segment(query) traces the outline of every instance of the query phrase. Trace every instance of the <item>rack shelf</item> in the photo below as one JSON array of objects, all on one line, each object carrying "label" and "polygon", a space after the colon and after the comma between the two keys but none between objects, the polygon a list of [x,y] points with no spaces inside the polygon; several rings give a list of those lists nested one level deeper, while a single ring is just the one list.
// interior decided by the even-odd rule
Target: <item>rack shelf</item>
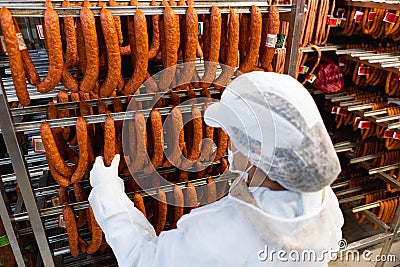
[{"label": "rack shelf", "polygon": [[358,1],[345,1],[345,3],[347,6],[356,7],[375,8],[385,9],[394,10],[400,10],[400,6],[398,5],[400,2],[400,1],[369,1],[362,0]]}]

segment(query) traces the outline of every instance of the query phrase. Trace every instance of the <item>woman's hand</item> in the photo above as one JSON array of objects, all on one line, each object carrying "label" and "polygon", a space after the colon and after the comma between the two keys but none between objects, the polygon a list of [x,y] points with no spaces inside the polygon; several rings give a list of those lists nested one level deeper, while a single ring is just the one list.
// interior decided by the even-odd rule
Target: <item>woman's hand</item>
[{"label": "woman's hand", "polygon": [[98,156],[96,159],[92,169],[90,172],[90,182],[92,187],[95,187],[101,184],[105,184],[109,182],[115,182],[115,178],[121,181],[122,185],[123,185],[122,181],[118,176],[118,167],[120,159],[120,155],[116,154],[111,163],[110,167],[106,167],[104,164],[104,161],[102,156]]}]

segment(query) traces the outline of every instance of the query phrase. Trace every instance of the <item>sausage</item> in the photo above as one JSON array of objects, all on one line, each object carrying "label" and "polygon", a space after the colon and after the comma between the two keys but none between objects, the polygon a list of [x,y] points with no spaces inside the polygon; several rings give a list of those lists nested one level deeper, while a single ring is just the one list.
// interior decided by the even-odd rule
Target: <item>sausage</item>
[{"label": "sausage", "polygon": [[68,237],[69,247],[71,254],[73,257],[77,257],[79,253],[79,238],[78,231],[73,210],[72,209],[67,202],[64,207],[62,212],[64,221],[65,221],[66,229]]},{"label": "sausage", "polygon": [[185,23],[186,21],[185,30],[186,28],[185,37],[185,43],[181,45],[184,46],[184,62],[185,62],[180,79],[178,85],[182,88],[188,88],[188,84],[189,84],[196,68],[195,64],[196,56],[196,49],[198,41],[198,18],[197,14],[196,9],[192,7],[188,7],[186,12]]},{"label": "sausage", "polygon": [[98,224],[94,216],[93,211],[90,205],[89,206],[88,213],[90,220],[89,218],[89,222],[91,225],[90,230],[92,234],[92,238],[91,242],[87,247],[86,251],[88,254],[92,254],[98,250],[102,242],[103,234],[102,230]]},{"label": "sausage", "polygon": [[[210,158],[213,151],[213,144],[214,128],[209,126],[203,121],[203,133],[204,139],[202,140],[201,155],[200,159],[203,160],[208,161],[212,159]],[[205,111],[209,105],[207,102],[204,106],[204,113]]]},{"label": "sausage", "polygon": [[241,14],[240,17],[239,39],[239,48],[238,46],[239,51],[240,63],[242,63],[246,57],[249,44],[250,24],[250,16],[247,14]]},{"label": "sausage", "polygon": [[222,71],[218,78],[214,82],[214,87],[217,89],[221,89],[227,85],[234,73],[234,69],[237,65],[238,57],[239,35],[239,16],[236,14],[234,9],[230,9],[228,26],[227,39],[227,44],[225,60],[225,65],[222,65]]},{"label": "sausage", "polygon": [[138,193],[134,193],[133,196],[134,206],[141,212],[142,212],[145,217],[146,217],[146,212],[145,207],[142,196]]},{"label": "sausage", "polygon": [[[74,191],[75,199],[77,203],[82,202],[87,200],[87,196],[83,188],[79,183],[75,183],[73,187],[74,189]],[[81,209],[80,211],[79,209],[78,216],[77,227],[79,228],[86,224],[87,220],[87,209]]]},{"label": "sausage", "polygon": [[78,82],[71,74],[68,70],[66,62],[63,67],[61,79],[61,83],[65,86],[65,88],[72,92],[78,92],[79,87],[79,83]]},{"label": "sausage", "polygon": [[[114,16],[113,20],[114,20],[116,32],[117,32],[118,40],[119,45],[122,45],[123,41],[123,37],[121,24],[121,20],[119,16]],[[109,0],[109,6],[113,7],[114,6],[118,6],[118,5],[115,0]]]},{"label": "sausage", "polygon": [[136,149],[134,159],[132,163],[133,163],[133,172],[142,171],[143,168],[146,163],[147,147],[147,142],[146,121],[144,115],[140,112],[136,112],[135,117],[135,121],[134,125],[136,134]]},{"label": "sausage", "polygon": [[164,50],[162,50],[163,63],[164,69],[160,76],[159,84],[159,88],[163,91],[167,90],[171,84],[175,77],[176,67],[178,56],[179,43],[180,39],[179,34],[179,19],[174,13],[173,9],[166,5],[164,12],[163,21],[160,28],[161,36],[161,40],[163,40],[163,43],[161,43],[162,49],[166,49],[164,54]]},{"label": "sausage", "polygon": [[[153,60],[156,56],[160,48],[160,39],[159,22],[160,16],[158,15],[153,15],[152,18],[152,38],[151,45],[150,45],[148,58],[149,60]],[[150,4],[152,6],[157,6],[157,4],[155,0],[152,0]]]},{"label": "sausage", "polygon": [[167,209],[166,196],[165,192],[161,189],[159,187],[158,192],[156,204],[157,203],[156,211],[157,209],[156,219],[155,230],[157,235],[159,235],[161,233],[165,226],[167,214]]},{"label": "sausage", "polygon": [[190,210],[198,207],[198,202],[196,190],[194,185],[190,182],[188,182],[186,186],[185,199],[185,206],[186,206],[188,211],[190,211]]},{"label": "sausage", "polygon": [[44,14],[44,34],[46,39],[45,44],[49,47],[46,47],[48,55],[49,64],[49,68],[46,76],[43,80],[39,82],[37,86],[37,90],[41,93],[46,93],[53,89],[58,83],[61,79],[63,68],[64,63],[60,29],[59,18],[57,13],[50,4],[47,8]]},{"label": "sausage", "polygon": [[229,138],[227,134],[220,128],[216,129],[215,128],[214,134],[216,138],[217,148],[216,150],[211,157],[212,158],[214,158],[213,161],[214,162],[218,161],[225,153],[226,152]]},{"label": "sausage", "polygon": [[[76,66],[77,62],[77,39],[75,26],[74,19],[73,17],[65,17],[63,18],[64,26],[64,34],[66,41],[65,59],[65,63],[67,66],[67,68],[72,68]],[[69,1],[70,0],[63,0],[62,5],[62,7],[68,8],[72,7]]]},{"label": "sausage", "polygon": [[177,225],[178,220],[183,216],[184,210],[184,196],[182,190],[179,186],[175,185],[174,188],[174,211],[173,222],[171,226],[172,229],[175,229]]},{"label": "sausage", "polygon": [[103,98],[105,97],[109,97],[116,88],[119,82],[121,75],[121,59],[119,46],[118,39],[118,35],[112,13],[106,8],[102,8],[100,15],[100,19],[102,30],[104,36],[107,53],[108,68],[107,73],[106,79],[100,87],[99,96]]},{"label": "sausage", "polygon": [[104,129],[104,161],[106,166],[110,166],[113,159],[116,153],[116,144],[115,139],[116,141],[116,135],[114,121],[109,115],[106,119]]},{"label": "sausage", "polygon": [[[221,33],[221,44],[228,44],[227,37],[227,32],[229,15],[227,14],[222,14]],[[226,47],[225,45],[221,45],[220,47],[219,56],[219,62],[225,64],[226,58]]]},{"label": "sausage", "polygon": [[[268,22],[268,35],[270,35],[273,39],[275,35],[279,33],[280,24],[279,15],[279,9],[275,6],[271,5],[270,8]],[[262,67],[263,68],[268,71],[273,71],[272,64],[271,65],[275,52],[275,47],[269,47],[267,43],[263,44],[264,48],[262,54],[261,53],[260,63]]]},{"label": "sausage", "polygon": [[[30,84],[36,86],[40,79],[39,75],[34,65],[27,49],[25,49],[20,51],[26,76],[28,79]],[[13,18],[13,20],[16,32],[19,33],[21,32],[17,22],[15,18]]]},{"label": "sausage", "polygon": [[[262,15],[260,9],[256,6],[253,5],[251,9],[251,14],[250,25],[251,27],[247,51],[246,55],[243,61],[240,62],[239,69],[239,73],[246,73],[254,70],[258,58],[258,54],[261,40],[262,22]],[[273,20],[269,19],[270,23]],[[279,25],[278,28],[279,30]]]},{"label": "sausage", "polygon": [[[168,147],[168,155],[169,153],[168,160],[175,166],[179,166],[181,162],[181,157],[184,144],[184,136],[181,135],[184,134],[182,114],[179,108],[177,107],[172,109],[171,114],[167,126],[171,132],[168,135],[167,145]],[[183,136],[183,141],[182,139]]]},{"label": "sausage", "polygon": [[215,77],[218,64],[219,53],[220,49],[221,33],[221,24],[222,22],[221,13],[218,7],[212,5],[211,11],[209,35],[209,55],[204,64],[205,69],[204,74],[201,80],[200,86],[203,88],[208,88],[211,84]]},{"label": "sausage", "polygon": [[128,23],[129,39],[131,50],[132,58],[134,66],[134,71],[129,81],[125,85],[123,93],[126,95],[135,93],[145,80],[147,74],[148,60],[148,54],[149,48],[148,43],[147,24],[146,19],[144,13],[140,10],[136,10],[136,13],[133,19],[129,18]]},{"label": "sausage", "polygon": [[[47,122],[46,121],[41,124],[40,131],[41,136],[42,140],[46,153],[50,160],[49,164],[52,164],[55,168],[62,176],[67,177],[71,177],[72,173],[72,171],[70,167],[66,164],[64,160],[61,156],[58,150],[53,136],[50,128]],[[65,179],[68,181],[63,181],[62,183],[58,183],[62,186],[67,186],[70,184],[69,180]]]},{"label": "sausage", "polygon": [[[57,99],[58,103],[64,103],[69,102],[69,98],[67,92],[64,90],[60,90],[57,95]],[[63,135],[66,142],[70,141],[71,135],[71,131],[70,127],[66,126],[68,127],[63,127]],[[66,118],[70,117],[70,111],[68,110],[61,110],[57,113],[59,114],[59,118]]]},{"label": "sausage", "polygon": [[[93,164],[95,160],[94,151],[94,145],[93,143],[94,139],[95,127],[93,124],[89,124],[88,126],[87,124],[87,136],[88,140],[87,144],[88,150],[88,163]],[[93,114],[93,112],[85,100],[81,100],[79,105],[80,109],[80,112],[81,116],[89,116]],[[79,144],[79,139],[78,142]]]},{"label": "sausage", "polygon": [[207,189],[206,193],[207,201],[206,199],[207,203],[205,204],[209,204],[216,201],[217,197],[216,190],[216,185],[213,179],[212,178],[208,178],[207,181]]},{"label": "sausage", "polygon": [[200,153],[201,143],[203,139],[202,122],[202,115],[200,110],[198,107],[193,105],[192,108],[191,116],[192,116],[191,120],[192,130],[193,136],[191,145],[188,149],[188,157],[187,157],[189,161],[194,161],[200,158]]},{"label": "sausage", "polygon": [[144,84],[146,89],[146,93],[154,93],[158,91],[158,85],[155,79],[148,73],[146,75],[145,82]]},{"label": "sausage", "polygon": [[164,138],[163,131],[162,118],[160,112],[157,110],[153,109],[150,114],[150,120],[151,126],[150,131],[152,136],[151,137],[152,142],[153,146],[153,151],[151,159],[151,163],[149,163],[145,168],[143,172],[147,174],[152,172],[160,166],[161,166],[163,162],[164,144]]},{"label": "sausage", "polygon": [[[63,129],[56,127],[58,128],[52,128],[51,131],[54,137],[56,144],[58,150],[62,158],[65,158],[65,149],[66,145],[63,137],[62,130]],[[47,119],[49,120],[58,119],[59,117],[57,108],[54,106],[52,102],[51,102],[47,110],[46,115]]]},{"label": "sausage", "polygon": [[60,186],[58,192],[58,196],[59,202],[61,205],[65,205],[64,204],[69,202],[68,191],[67,187],[64,187]]},{"label": "sausage", "polygon": [[80,181],[83,177],[86,171],[88,164],[88,144],[87,125],[86,120],[81,116],[80,115],[77,119],[76,124],[76,131],[77,139],[79,147],[79,159],[78,164],[75,170],[75,171],[71,177],[71,181],[72,183],[76,183]]},{"label": "sausage", "polygon": [[95,85],[98,78],[99,70],[99,52],[95,21],[94,15],[92,11],[88,7],[89,4],[87,0],[85,1],[80,13],[80,19],[82,27],[82,31],[84,39],[85,47],[86,66],[91,66],[86,68],[80,86],[80,90],[84,92],[88,92],[92,91]]},{"label": "sausage", "polygon": [[120,92],[122,92],[125,86],[125,81],[121,73],[119,80],[118,79],[117,90]]},{"label": "sausage", "polygon": [[79,70],[83,73],[85,72],[86,68],[86,53],[84,39],[83,35],[82,24],[80,21],[80,19],[77,19],[76,22],[76,30],[77,50],[77,63]]},{"label": "sausage", "polygon": [[19,50],[18,40],[17,38],[12,16],[10,12],[6,7],[2,7],[0,15],[0,21],[3,34],[5,39],[8,55],[9,62],[12,76],[13,82],[19,102],[24,106],[28,106],[30,103],[30,99],[26,84],[24,66],[20,51]]}]

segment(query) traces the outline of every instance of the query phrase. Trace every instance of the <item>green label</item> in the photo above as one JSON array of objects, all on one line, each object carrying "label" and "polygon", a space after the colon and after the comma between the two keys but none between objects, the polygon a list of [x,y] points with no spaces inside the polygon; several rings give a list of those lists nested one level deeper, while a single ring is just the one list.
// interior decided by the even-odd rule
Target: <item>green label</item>
[{"label": "green label", "polygon": [[0,239],[0,247],[6,246],[10,244],[8,239],[7,235],[3,235],[5,236],[1,236]]},{"label": "green label", "polygon": [[277,34],[277,39],[276,43],[275,48],[283,48],[284,46],[285,41],[286,37],[286,35],[282,34]]}]

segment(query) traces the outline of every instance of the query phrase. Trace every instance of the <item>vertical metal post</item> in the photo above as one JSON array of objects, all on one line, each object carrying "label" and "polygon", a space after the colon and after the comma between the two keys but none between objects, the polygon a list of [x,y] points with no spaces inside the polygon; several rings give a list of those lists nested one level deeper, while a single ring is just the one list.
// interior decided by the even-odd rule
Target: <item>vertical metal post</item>
[{"label": "vertical metal post", "polygon": [[296,67],[299,54],[299,47],[301,34],[303,17],[304,17],[305,0],[293,0],[292,11],[293,12],[282,15],[282,19],[289,22],[289,27],[288,36],[286,37],[287,43],[286,50],[287,48],[286,54],[285,69],[285,73],[295,78],[298,71]]},{"label": "vertical metal post", "polygon": [[[392,236],[388,239],[386,240],[380,253],[381,259],[383,255],[387,256],[390,252],[392,245],[397,236],[397,233],[400,229],[400,204],[397,208],[395,218],[394,217],[391,227],[392,225],[391,231],[392,229]],[[379,267],[383,267],[385,263],[386,262],[379,261],[381,262],[377,262],[376,266]]]},{"label": "vertical metal post", "polygon": [[27,166],[23,152],[17,138],[16,132],[15,132],[13,119],[9,107],[5,91],[2,82],[0,84],[0,108],[3,112],[0,117],[0,125],[4,139],[6,144],[17,180],[27,211],[29,215],[30,221],[37,243],[44,265],[50,267],[54,267],[54,263],[45,232],[40,216],[33,191]]},{"label": "vertical metal post", "polygon": [[12,224],[10,218],[11,211],[9,209],[8,200],[6,195],[5,192],[2,181],[0,179],[0,213],[2,221],[14,255],[16,262],[17,263],[19,267],[25,267],[24,259],[23,258],[16,233]]}]

